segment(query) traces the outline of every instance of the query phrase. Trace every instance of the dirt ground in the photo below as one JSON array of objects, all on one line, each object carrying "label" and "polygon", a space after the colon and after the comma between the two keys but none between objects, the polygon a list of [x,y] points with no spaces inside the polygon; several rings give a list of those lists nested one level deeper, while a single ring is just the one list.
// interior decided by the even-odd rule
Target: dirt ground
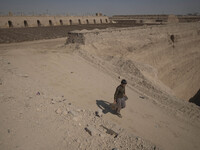
[{"label": "dirt ground", "polygon": [[45,39],[53,39],[57,38],[66,37],[69,31],[77,30],[81,30],[85,29],[89,30],[96,29],[102,29],[114,27],[118,28],[125,27],[141,26],[143,24],[130,24],[132,23],[126,24],[113,24],[109,23],[111,24],[99,24],[81,25],[68,25],[58,26],[40,27],[36,27],[18,28],[1,28],[0,31],[0,43],[11,43],[16,42],[31,41]]},{"label": "dirt ground", "polygon": [[[182,99],[189,97],[186,91],[183,98],[177,96],[180,90],[184,90],[185,86],[189,83],[184,81],[193,81],[194,89],[188,93],[197,93],[193,91],[199,85],[195,82],[199,81],[199,43],[200,38],[198,33],[199,29],[199,24],[179,24],[175,25],[148,27],[141,27],[121,29],[106,29],[106,31],[96,30],[85,35],[85,45],[76,44],[71,44],[65,45],[67,38],[62,38],[19,43],[3,44],[0,45],[0,143],[0,149],[5,150],[18,149],[23,150],[30,149],[103,149],[107,150],[115,148],[122,150],[129,149],[167,149],[177,150],[200,149],[199,145],[200,127],[200,108],[194,104]],[[109,109],[109,104],[113,102],[113,98],[115,89],[123,78],[126,78],[128,82],[126,89],[126,93],[129,98],[127,102],[127,106],[122,112],[122,118],[117,117],[112,110]],[[102,112],[102,117],[96,117],[95,111]],[[175,35],[175,42],[170,41],[172,33]],[[173,86],[171,86],[171,76],[173,80]],[[170,75],[172,70],[174,75]],[[81,31],[86,33],[89,31]],[[190,71],[186,70],[190,67]],[[184,88],[180,88],[182,84]],[[185,71],[184,66],[187,66]]]}]

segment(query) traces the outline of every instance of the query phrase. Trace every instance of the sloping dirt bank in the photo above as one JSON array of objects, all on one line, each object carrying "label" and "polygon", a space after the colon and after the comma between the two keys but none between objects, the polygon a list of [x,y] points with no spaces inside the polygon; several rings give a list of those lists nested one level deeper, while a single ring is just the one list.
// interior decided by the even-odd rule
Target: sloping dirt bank
[{"label": "sloping dirt bank", "polygon": [[[26,42],[0,45],[0,134],[0,149],[19,149],[24,150],[31,149],[48,149],[53,150],[58,149],[62,150],[69,149],[86,149],[90,150],[97,149],[111,149],[116,148],[121,150],[134,149],[138,150],[147,149],[179,149],[183,150],[194,149],[199,149],[200,123],[199,119],[200,109],[195,105],[184,101],[178,100],[157,87],[150,84],[151,83],[140,70],[138,66],[143,64],[138,64],[131,60],[119,59],[122,57],[101,55],[94,46],[92,49],[86,49],[79,44],[74,44],[64,45],[66,38],[61,39]],[[119,118],[112,112],[107,109],[109,104],[113,102],[113,95],[122,78],[125,78],[119,69],[126,71],[129,67],[127,75],[128,85],[126,88],[126,92],[129,98],[126,108],[121,111],[123,117]],[[95,111],[100,109],[104,112],[102,118],[95,116]],[[119,134],[117,137],[107,133],[107,128],[111,134],[112,130]],[[149,72],[154,68],[148,65],[143,68]],[[86,128],[95,134],[90,135],[86,130]],[[132,81],[140,81],[138,83]],[[104,46],[104,43],[99,46]]]},{"label": "sloping dirt bank", "polygon": [[[199,90],[200,84],[200,34],[200,23],[191,23],[189,24],[178,24],[162,26],[143,27],[133,28],[99,30],[75,32],[69,35],[68,43],[78,43],[83,44],[80,49],[83,49],[89,53],[95,55],[109,63],[113,64],[116,68],[115,72],[127,78],[138,88],[147,87],[146,92],[147,94],[150,89],[157,93],[161,91],[171,95],[174,95],[179,98],[188,101]],[[76,41],[71,41],[72,39]]]},{"label": "sloping dirt bank", "polygon": [[[56,150],[95,150],[111,150],[115,148],[122,150],[132,149],[139,150],[145,149],[148,150],[159,150],[160,145],[154,144],[148,140],[140,137],[138,133],[131,132],[113,120],[107,118],[104,116],[110,116],[102,113],[103,117],[97,117],[94,111],[103,112],[97,105],[104,104],[108,104],[118,83],[113,79],[99,70],[92,66],[80,56],[67,53],[72,50],[62,47],[65,40],[65,39],[50,40],[46,41],[29,42],[14,44],[4,44],[0,45],[0,150],[37,150],[41,149]],[[111,116],[121,122],[123,120],[112,113]]]}]

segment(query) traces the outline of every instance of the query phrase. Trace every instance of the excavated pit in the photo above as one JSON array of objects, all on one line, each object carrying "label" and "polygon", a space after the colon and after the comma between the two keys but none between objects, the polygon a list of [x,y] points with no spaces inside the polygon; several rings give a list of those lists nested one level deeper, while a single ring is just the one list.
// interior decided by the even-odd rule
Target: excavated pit
[{"label": "excavated pit", "polygon": [[[113,65],[112,69],[120,76],[125,77],[129,80],[129,83],[141,92],[158,99],[160,98],[159,94],[164,93],[166,94],[165,99],[168,95],[175,96],[179,99],[190,101],[188,100],[193,97],[200,88],[200,36],[199,32],[200,27],[200,23],[187,23],[183,24],[174,24],[162,26],[146,26],[131,28],[95,30],[89,31],[86,30],[69,32],[66,44],[79,44],[79,50],[96,56],[103,62],[103,66],[109,68],[108,66]],[[94,62],[96,60],[90,60]]]}]

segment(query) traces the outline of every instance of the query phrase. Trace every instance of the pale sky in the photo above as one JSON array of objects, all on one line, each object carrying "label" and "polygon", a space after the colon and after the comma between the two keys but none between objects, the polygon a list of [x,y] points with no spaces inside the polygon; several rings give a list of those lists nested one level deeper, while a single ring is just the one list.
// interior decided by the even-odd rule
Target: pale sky
[{"label": "pale sky", "polygon": [[31,14],[33,13],[38,14],[42,14],[46,13],[55,15],[58,14],[81,15],[95,14],[97,12],[101,12],[106,15],[110,16],[114,15],[139,14],[182,14],[193,13],[197,12],[200,13],[200,0],[0,0],[0,15],[5,14],[9,12],[9,11],[20,14],[22,12],[27,14]]}]

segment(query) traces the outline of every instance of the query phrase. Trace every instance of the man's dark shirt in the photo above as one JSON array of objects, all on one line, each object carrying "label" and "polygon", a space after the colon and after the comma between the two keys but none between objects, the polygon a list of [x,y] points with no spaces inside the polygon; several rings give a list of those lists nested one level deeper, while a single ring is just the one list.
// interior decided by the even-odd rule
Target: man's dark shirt
[{"label": "man's dark shirt", "polygon": [[114,96],[114,99],[117,100],[119,98],[123,98],[125,94],[125,87],[121,85],[119,85],[116,89]]}]

